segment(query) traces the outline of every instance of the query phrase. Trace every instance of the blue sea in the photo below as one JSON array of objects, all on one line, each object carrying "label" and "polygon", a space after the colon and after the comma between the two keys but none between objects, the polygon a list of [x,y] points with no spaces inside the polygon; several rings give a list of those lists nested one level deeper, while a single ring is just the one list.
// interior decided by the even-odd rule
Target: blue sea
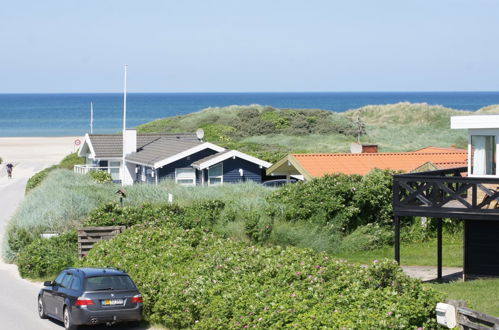
[{"label": "blue sea", "polygon": [[[327,92],[315,93],[130,93],[127,97],[127,127],[133,127],[156,119],[195,112],[208,107],[238,105],[260,104],[281,108],[322,109],[339,112],[371,104],[388,104],[406,101],[415,103],[424,102],[435,105],[442,105],[450,108],[473,111],[492,104],[499,104],[499,92]],[[122,126],[123,94],[93,94],[0,94],[0,136],[71,136],[82,135],[89,132],[90,110],[90,101],[94,106],[94,133],[112,133],[120,131]]]}]

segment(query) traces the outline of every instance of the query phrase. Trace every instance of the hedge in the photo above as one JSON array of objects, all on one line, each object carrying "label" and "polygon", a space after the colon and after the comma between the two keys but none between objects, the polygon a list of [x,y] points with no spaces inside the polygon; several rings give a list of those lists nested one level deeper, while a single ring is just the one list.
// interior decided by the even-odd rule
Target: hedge
[{"label": "hedge", "polygon": [[167,221],[137,225],[109,241],[98,243],[80,265],[88,267],[114,267],[126,270],[136,282],[144,297],[144,312],[147,319],[173,329],[184,328],[201,328],[205,329],[224,328],[259,328],[280,329],[285,327],[312,328],[412,328],[422,326],[435,326],[434,306],[442,298],[436,291],[423,287],[420,281],[407,277],[396,264],[390,261],[379,262],[366,267],[350,265],[344,261],[333,259],[330,255],[306,249],[257,246],[220,237],[204,228],[186,229]]}]

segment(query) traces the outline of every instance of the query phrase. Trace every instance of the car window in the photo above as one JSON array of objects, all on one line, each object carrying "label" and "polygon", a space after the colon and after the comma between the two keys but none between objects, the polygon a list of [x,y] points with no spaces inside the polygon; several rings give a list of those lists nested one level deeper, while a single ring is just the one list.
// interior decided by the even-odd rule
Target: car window
[{"label": "car window", "polygon": [[104,290],[129,290],[136,289],[132,281],[129,276],[125,275],[110,275],[106,276],[100,276],[90,277],[85,279],[85,291]]},{"label": "car window", "polygon": [[71,290],[80,290],[81,286],[81,281],[79,277],[75,276],[73,276],[73,280],[70,287]]},{"label": "car window", "polygon": [[63,279],[66,274],[66,272],[64,271],[62,272],[58,275],[54,281],[55,286],[56,285],[60,285],[62,283]]},{"label": "car window", "polygon": [[63,279],[60,285],[61,287],[68,288],[70,287],[70,285],[73,275],[69,273],[63,278]]}]

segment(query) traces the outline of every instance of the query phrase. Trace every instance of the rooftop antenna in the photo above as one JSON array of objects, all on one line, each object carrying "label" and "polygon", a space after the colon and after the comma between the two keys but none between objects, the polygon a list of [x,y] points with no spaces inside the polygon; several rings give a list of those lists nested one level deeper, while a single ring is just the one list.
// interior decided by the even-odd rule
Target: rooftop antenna
[{"label": "rooftop antenna", "polygon": [[128,65],[124,65],[124,98],[123,119],[123,132],[122,136],[123,140],[123,145],[122,166],[122,176],[121,174],[122,180],[121,181],[122,186],[124,186],[125,172],[125,158],[126,134],[126,108],[127,88],[127,73]]},{"label": "rooftop antenna", "polygon": [[93,134],[93,121],[94,123],[93,116],[93,104],[91,101],[90,110],[90,134]]},{"label": "rooftop antenna", "polygon": [[365,135],[366,133],[366,129],[365,124],[362,120],[360,116],[358,116],[356,121],[355,122],[356,126],[357,139],[357,143],[360,144],[360,139],[361,135]]}]

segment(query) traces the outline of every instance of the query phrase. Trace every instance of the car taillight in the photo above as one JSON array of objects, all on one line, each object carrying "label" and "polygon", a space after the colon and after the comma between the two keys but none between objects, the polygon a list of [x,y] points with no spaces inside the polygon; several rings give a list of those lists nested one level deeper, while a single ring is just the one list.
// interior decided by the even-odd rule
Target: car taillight
[{"label": "car taillight", "polygon": [[95,304],[93,300],[89,299],[87,299],[79,297],[76,301],[75,304],[75,306],[84,306],[93,305]]},{"label": "car taillight", "polygon": [[141,295],[139,294],[140,295],[135,295],[132,299],[132,303],[143,303],[143,299]]}]

